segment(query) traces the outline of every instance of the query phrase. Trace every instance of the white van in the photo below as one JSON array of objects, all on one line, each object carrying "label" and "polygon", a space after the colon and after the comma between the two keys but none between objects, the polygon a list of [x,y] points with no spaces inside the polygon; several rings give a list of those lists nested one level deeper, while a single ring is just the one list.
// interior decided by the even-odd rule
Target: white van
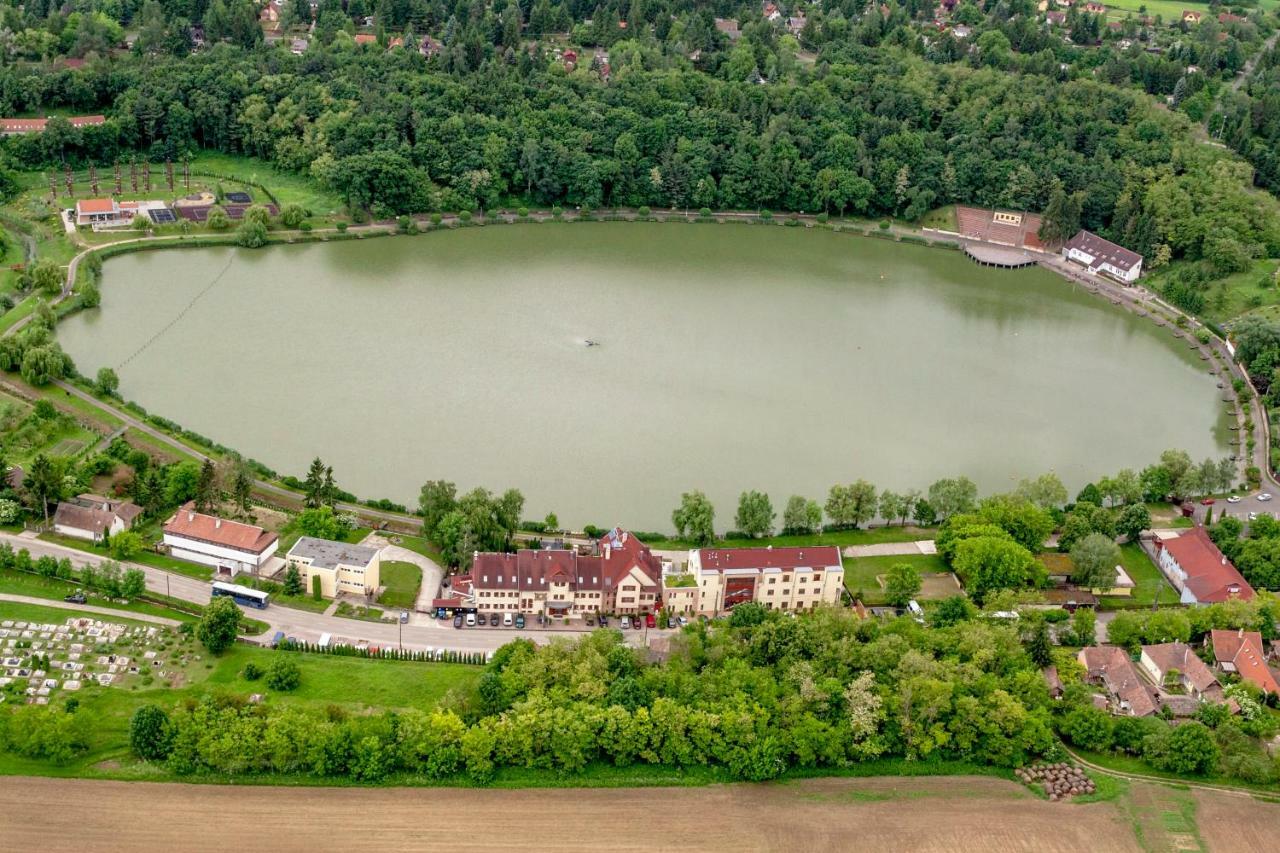
[{"label": "white van", "polygon": [[330,633],[323,633],[320,638],[318,644],[319,647],[324,648],[328,647],[331,641],[331,637]]},{"label": "white van", "polygon": [[918,622],[923,624],[924,620],[924,612],[923,610],[916,600],[910,600],[907,605],[907,609],[911,616]]},{"label": "white van", "polygon": [[476,613],[468,613],[466,617],[466,625],[469,627],[475,627],[477,623]]}]

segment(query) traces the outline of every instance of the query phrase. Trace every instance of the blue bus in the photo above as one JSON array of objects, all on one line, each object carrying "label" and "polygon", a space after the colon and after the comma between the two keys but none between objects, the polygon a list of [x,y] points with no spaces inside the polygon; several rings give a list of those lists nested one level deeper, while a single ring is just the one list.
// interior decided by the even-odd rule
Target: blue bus
[{"label": "blue bus", "polygon": [[212,584],[212,596],[217,597],[230,597],[238,604],[262,609],[268,606],[269,600],[269,594],[247,587],[218,581]]}]

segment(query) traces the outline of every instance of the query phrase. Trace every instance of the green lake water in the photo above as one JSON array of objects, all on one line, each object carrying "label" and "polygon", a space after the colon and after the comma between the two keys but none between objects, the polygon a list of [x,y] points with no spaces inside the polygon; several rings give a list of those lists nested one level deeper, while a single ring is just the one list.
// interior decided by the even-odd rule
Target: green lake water
[{"label": "green lake water", "polygon": [[105,264],[101,308],[75,314],[60,326],[59,337],[83,374],[114,366],[125,397],[284,473],[301,475],[316,454],[333,466],[340,486],[363,497],[387,497],[411,505],[428,478],[524,491],[528,519],[556,510],[562,523],[667,530],[682,491],[701,488],[717,506],[717,530],[731,527],[739,491],[765,489],[779,511],[792,493],[823,499],[831,484],[865,477],[885,489],[925,488],[938,477],[966,474],[985,492],[1010,489],[1019,478],[1054,469],[1073,490],[1098,475],[1147,464],[1168,447],[1185,447],[1196,459],[1228,452],[1225,410],[1205,365],[1170,334],[1043,270],[1000,271],[976,266],[959,253],[838,234],[765,226],[597,223],[473,228],[421,236],[243,250],[226,248],[145,252],[118,257]]}]

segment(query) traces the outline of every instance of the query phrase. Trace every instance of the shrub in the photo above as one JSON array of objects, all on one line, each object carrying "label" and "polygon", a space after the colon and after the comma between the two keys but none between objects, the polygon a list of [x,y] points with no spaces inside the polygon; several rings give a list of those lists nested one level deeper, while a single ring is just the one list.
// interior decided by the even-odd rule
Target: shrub
[{"label": "shrub", "polygon": [[887,231],[890,227],[890,222],[887,220],[881,220],[879,224],[879,228],[883,231]]},{"label": "shrub", "polygon": [[527,207],[520,207],[517,211],[517,215],[521,218],[527,218],[529,215],[529,211]]},{"label": "shrub", "polygon": [[275,659],[268,668],[266,675],[266,683],[271,689],[284,692],[291,691],[299,686],[301,679],[300,669],[296,663],[286,657],[280,656]]},{"label": "shrub", "polygon": [[291,203],[284,206],[281,210],[279,217],[281,223],[287,227],[292,228],[296,228],[300,226],[306,218],[306,210],[296,203]]},{"label": "shrub", "polygon": [[312,596],[314,600],[318,601],[322,600],[321,580],[319,576],[317,575],[312,578]]},{"label": "shrub", "polygon": [[826,223],[829,219],[829,215],[825,212],[817,214],[816,221],[820,223]]},{"label": "shrub", "polygon": [[309,233],[314,229],[311,223],[307,221],[303,221],[299,226],[299,230],[304,233]]},{"label": "shrub", "polygon": [[335,225],[339,233],[344,233],[348,230],[349,224],[345,221],[340,221]]},{"label": "shrub", "polygon": [[157,705],[149,704],[138,707],[130,721],[130,745],[136,755],[145,760],[160,761],[168,757],[172,743],[172,727],[167,713]]},{"label": "shrub", "polygon": [[470,210],[464,209],[458,213],[457,217],[460,222],[464,224],[469,223],[472,218],[472,214]]},{"label": "shrub", "polygon": [[646,219],[650,217],[651,211],[649,207],[643,205],[639,207],[637,212],[640,218]]},{"label": "shrub", "polygon": [[435,212],[430,215],[430,220],[433,226],[437,226],[441,224],[442,220],[442,214],[438,212]]},{"label": "shrub", "polygon": [[699,210],[699,216],[703,218],[710,218],[712,214],[711,208],[704,207]]},{"label": "shrub", "polygon": [[557,219],[561,218],[563,213],[563,208],[558,205],[552,207],[552,211],[553,217]]},{"label": "shrub", "polygon": [[264,673],[260,667],[255,663],[251,661],[245,665],[242,675],[246,681],[256,681],[262,677]]},{"label": "shrub", "polygon": [[772,220],[773,216],[772,212],[768,209],[759,211],[759,217],[761,220],[768,221]]}]

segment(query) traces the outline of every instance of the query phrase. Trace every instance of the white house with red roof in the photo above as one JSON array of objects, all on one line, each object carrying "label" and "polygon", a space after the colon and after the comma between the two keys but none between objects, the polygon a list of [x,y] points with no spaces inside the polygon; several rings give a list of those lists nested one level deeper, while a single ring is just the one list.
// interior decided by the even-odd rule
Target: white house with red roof
[{"label": "white house with red roof", "polygon": [[187,502],[163,525],[163,541],[171,556],[197,563],[212,566],[220,572],[234,575],[247,572],[257,575],[274,557],[278,542],[278,535],[257,526],[225,519],[195,511],[193,502]]},{"label": "white house with red roof", "polygon": [[1142,271],[1143,257],[1137,253],[1082,229],[1063,246],[1062,253],[1067,260],[1084,266],[1091,273],[1107,275],[1127,284],[1137,281]]},{"label": "white house with red roof", "polygon": [[1156,539],[1157,565],[1181,595],[1181,603],[1191,605],[1216,603],[1233,599],[1252,600],[1255,592],[1234,566],[1212,541],[1203,527],[1198,526],[1173,539]]},{"label": "white house with red roof", "polygon": [[[47,127],[49,118],[37,118],[33,119],[21,118],[0,118],[0,135],[18,135],[30,133],[42,133]],[[90,115],[88,116],[72,116],[67,118],[68,123],[75,128],[101,125],[105,123],[105,115]]]},{"label": "white house with red roof", "polygon": [[838,547],[830,546],[777,548],[769,546],[756,548],[719,548],[691,550],[689,554],[688,571],[696,580],[698,594],[697,613],[720,614],[743,602],[754,601],[768,608],[792,612],[809,610],[820,604],[838,604],[843,590],[843,567]]}]

